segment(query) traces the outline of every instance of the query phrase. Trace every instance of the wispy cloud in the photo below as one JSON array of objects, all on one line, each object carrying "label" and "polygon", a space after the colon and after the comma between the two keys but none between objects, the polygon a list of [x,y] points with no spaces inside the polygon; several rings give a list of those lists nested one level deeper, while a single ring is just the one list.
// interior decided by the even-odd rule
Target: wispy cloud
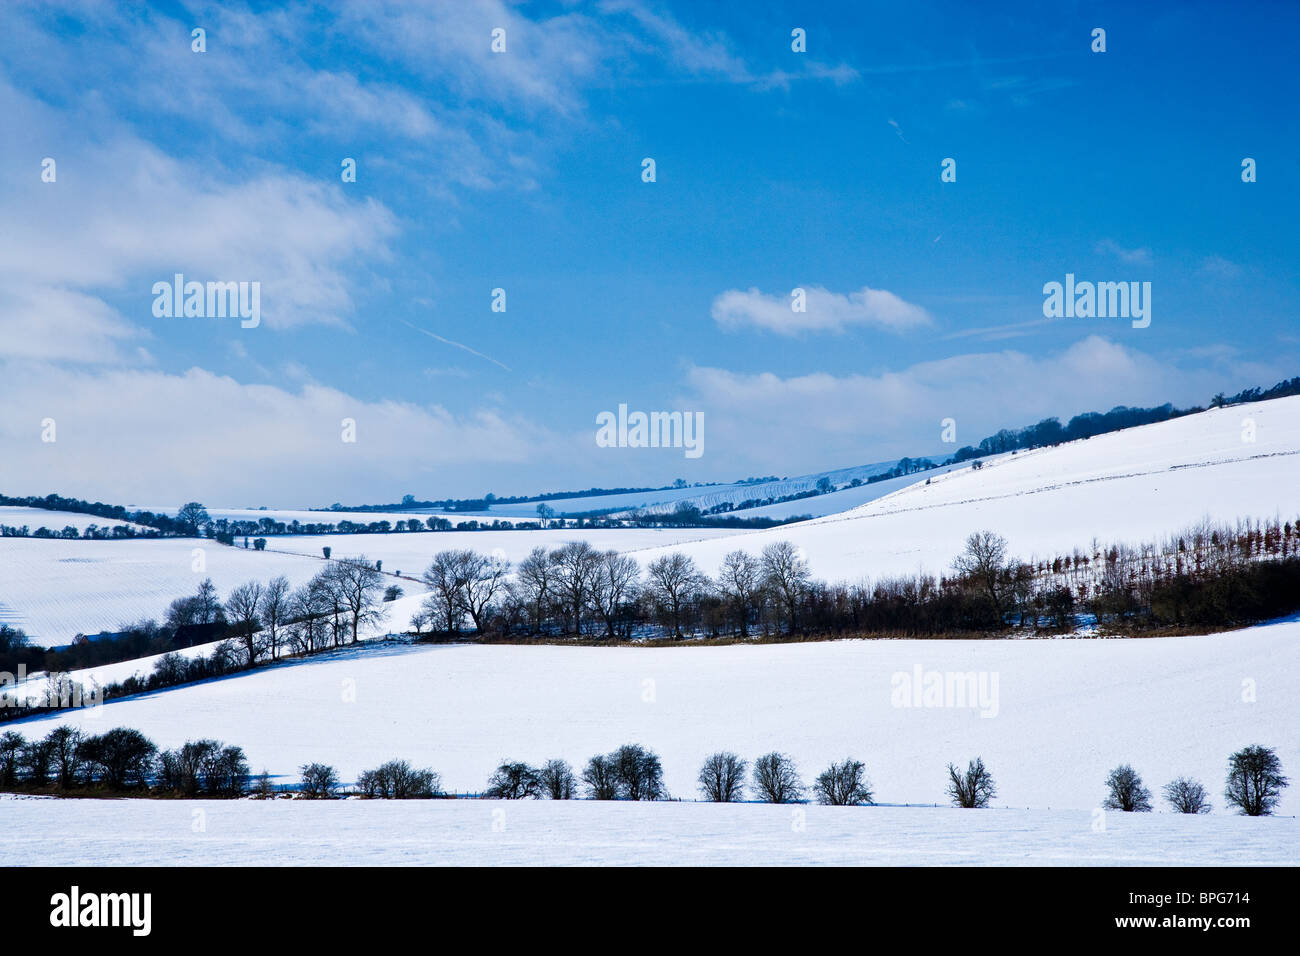
[{"label": "wispy cloud", "polygon": [[820,286],[804,288],[803,311],[795,311],[795,297],[764,294],[757,289],[724,291],[714,299],[711,312],[716,323],[725,330],[751,326],[788,336],[811,332],[841,332],[852,326],[872,326],[894,332],[901,332],[929,324],[934,320],[925,309],[905,301],[891,292],[867,287],[845,294],[832,292]]},{"label": "wispy cloud", "polygon": [[1098,254],[1111,255],[1128,264],[1147,265],[1152,264],[1153,258],[1151,249],[1146,247],[1126,248],[1111,239],[1107,238],[1099,241],[1095,246],[1095,250]]}]

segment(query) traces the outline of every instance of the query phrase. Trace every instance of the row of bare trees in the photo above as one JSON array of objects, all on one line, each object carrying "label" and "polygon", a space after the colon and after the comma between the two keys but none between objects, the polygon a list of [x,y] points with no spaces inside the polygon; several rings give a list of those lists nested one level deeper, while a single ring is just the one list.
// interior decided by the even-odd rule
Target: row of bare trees
[{"label": "row of bare trees", "polygon": [[237,643],[248,667],[265,658],[277,659],[286,649],[294,653],[310,653],[331,646],[355,643],[366,629],[382,622],[384,615],[384,579],[376,565],[363,555],[332,561],[303,586],[294,589],[285,575],[277,576],[264,583],[253,579],[235,587],[222,603],[210,578],[202,582],[195,595],[174,601],[167,620],[173,627],[186,624],[225,624],[223,634]]},{"label": "row of bare trees", "polygon": [[414,623],[418,635],[430,630],[458,635],[468,623],[480,634],[598,634],[612,640],[629,638],[634,632],[656,629],[678,640],[704,626],[713,633],[734,632],[746,638],[753,628],[796,630],[802,598],[812,583],[806,560],[789,541],[773,542],[758,556],[739,550],[726,555],[716,578],[711,578],[684,552],[670,552],[650,562],[643,571],[636,559],[616,551],[599,551],[586,541],[574,541],[552,550],[537,547],[515,567],[501,556],[488,556],[469,550],[439,551],[421,578],[430,590]]}]

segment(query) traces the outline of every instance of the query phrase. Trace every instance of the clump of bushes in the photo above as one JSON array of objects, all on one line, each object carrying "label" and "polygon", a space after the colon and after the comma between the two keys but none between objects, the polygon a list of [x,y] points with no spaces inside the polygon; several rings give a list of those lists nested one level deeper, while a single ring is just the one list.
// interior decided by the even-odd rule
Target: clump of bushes
[{"label": "clump of bushes", "polygon": [[337,794],[339,783],[337,774],[332,766],[313,762],[300,767],[300,784],[299,791],[304,797],[312,799],[333,799]]},{"label": "clump of bushes", "polygon": [[373,770],[366,771],[359,775],[356,784],[357,793],[364,798],[398,799],[431,799],[442,795],[440,775],[430,769],[415,769],[406,760],[392,760]]},{"label": "clump of bushes", "polygon": [[663,783],[662,766],[657,755],[639,745],[632,744],[623,746],[608,754],[592,756],[583,772],[582,779],[592,800],[615,800],[650,801],[664,799],[668,796]]}]

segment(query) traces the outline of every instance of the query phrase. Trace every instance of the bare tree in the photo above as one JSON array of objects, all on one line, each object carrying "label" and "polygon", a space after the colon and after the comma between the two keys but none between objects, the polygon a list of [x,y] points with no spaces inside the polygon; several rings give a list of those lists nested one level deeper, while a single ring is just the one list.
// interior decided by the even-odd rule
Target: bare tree
[{"label": "bare tree", "polygon": [[0,735],[0,789],[11,789],[16,785],[18,769],[25,744],[25,740],[21,734],[14,731],[7,731]]},{"label": "bare tree", "polygon": [[192,536],[198,535],[201,526],[210,520],[209,514],[203,505],[198,502],[189,502],[181,507],[176,517],[177,522],[182,525],[188,534]]},{"label": "bare tree", "polygon": [[288,603],[287,615],[292,621],[289,631],[290,646],[299,653],[311,653],[323,644],[323,630],[330,605],[326,597],[324,585],[319,576],[293,592]]},{"label": "bare tree", "polygon": [[1176,812],[1187,814],[1209,813],[1212,809],[1206,789],[1196,780],[1180,776],[1164,786],[1163,791],[1166,800]]},{"label": "bare tree", "polygon": [[54,728],[44,739],[55,774],[56,783],[60,789],[67,789],[72,785],[80,768],[81,762],[78,753],[79,744],[83,738],[81,732],[67,725]]},{"label": "bare tree", "polygon": [[435,554],[429,566],[422,575],[422,579],[432,592],[425,602],[425,606],[433,615],[435,620],[443,625],[442,629],[452,634],[458,633],[465,606],[464,593],[463,562],[459,551],[445,550]]},{"label": "bare tree", "polygon": [[554,574],[550,555],[544,548],[536,547],[519,565],[516,572],[514,584],[518,598],[529,610],[532,621],[532,627],[534,634],[541,631],[549,604],[554,596]]},{"label": "bare tree", "polygon": [[810,581],[810,571],[798,548],[788,541],[779,541],[769,545],[762,551],[761,562],[764,583],[772,592],[784,608],[789,630],[793,633],[797,628],[797,613],[799,602],[807,591]]},{"label": "bare tree", "polygon": [[620,798],[635,801],[652,801],[666,798],[667,794],[663,784],[661,763],[658,756],[640,745],[623,745],[607,757],[613,765]]},{"label": "bare tree", "polygon": [[216,588],[211,579],[207,578],[200,585],[196,593],[196,619],[193,623],[204,624],[216,623],[223,619],[223,609]]},{"label": "bare tree", "polygon": [[483,795],[491,799],[514,799],[537,798],[542,795],[542,783],[538,772],[527,764],[507,761],[501,764],[494,772]]},{"label": "bare tree", "polygon": [[802,799],[804,791],[795,763],[790,757],[773,751],[755,760],[753,771],[753,786],[759,797],[765,802],[779,804],[797,802]]},{"label": "bare tree", "polygon": [[744,780],[748,763],[733,752],[719,752],[709,756],[705,761],[699,773],[698,780],[702,794],[711,802],[737,802],[743,798]]},{"label": "bare tree", "polygon": [[651,562],[647,569],[648,577],[648,590],[654,600],[667,611],[670,619],[674,638],[680,640],[683,636],[681,625],[683,608],[693,601],[708,580],[699,570],[692,559],[682,552],[674,551]]},{"label": "bare tree", "polygon": [[356,644],[362,627],[378,624],[383,618],[387,611],[382,602],[383,584],[382,575],[363,554],[355,558],[344,559],[331,564],[339,597],[350,621],[351,642]]},{"label": "bare tree", "polygon": [[601,554],[592,582],[591,601],[606,628],[607,637],[612,640],[616,638],[616,624],[621,609],[635,600],[641,570],[635,559],[610,550]]},{"label": "bare tree", "polygon": [[572,767],[565,761],[561,759],[554,759],[549,761],[539,770],[538,775],[542,797],[562,800],[573,799],[576,789],[576,780]]},{"label": "bare tree", "polygon": [[967,770],[963,773],[950,763],[948,769],[950,781],[947,792],[956,807],[967,808],[986,808],[997,792],[991,773],[987,769],[979,756],[969,762]]},{"label": "bare tree", "polygon": [[589,602],[600,559],[598,553],[587,541],[571,541],[553,551],[551,557],[556,592],[572,616],[575,633],[581,634],[581,624],[583,613]]},{"label": "bare tree", "polygon": [[260,606],[260,618],[267,633],[270,655],[273,660],[278,656],[280,641],[280,630],[290,615],[291,589],[287,576],[280,575],[270,580],[262,594]]},{"label": "bare tree", "polygon": [[259,636],[260,622],[258,617],[262,594],[262,585],[256,581],[249,581],[232,590],[226,602],[226,612],[230,620],[236,638],[243,646],[248,666],[253,666],[263,649]]},{"label": "bare tree", "polygon": [[1289,780],[1283,776],[1281,762],[1273,749],[1253,744],[1233,754],[1230,758],[1225,795],[1227,802],[1245,815],[1252,816],[1270,815],[1280,800],[1282,790],[1289,785]]},{"label": "bare tree", "polygon": [[991,531],[979,531],[968,536],[964,550],[954,561],[954,570],[975,583],[987,597],[998,622],[1002,622],[1007,604],[1007,592],[1010,587],[1008,576],[1010,565],[1008,558],[1008,544],[1005,538]]},{"label": "bare tree", "polygon": [[851,759],[847,759],[841,763],[834,763],[815,780],[813,791],[820,804],[835,806],[855,806],[873,803],[873,795],[865,776],[865,768],[863,763]]},{"label": "bare tree", "polygon": [[1108,809],[1115,809],[1127,812],[1147,812],[1151,811],[1150,793],[1143,785],[1140,775],[1130,765],[1125,764],[1117,767],[1111,771],[1107,779],[1108,795],[1102,805]]},{"label": "bare tree", "polygon": [[431,769],[415,769],[406,760],[392,760],[373,770],[361,773],[357,779],[357,788],[362,796],[372,798],[397,799],[430,799],[441,795],[441,776]]},{"label": "bare tree", "polygon": [[510,568],[510,562],[493,556],[485,556],[469,550],[459,552],[460,556],[463,603],[479,633],[483,633],[493,604],[505,591],[505,586]]},{"label": "bare tree", "polygon": [[762,564],[756,557],[742,550],[735,550],[726,555],[719,570],[718,585],[722,594],[733,606],[741,638],[747,638],[749,619],[762,585]]},{"label": "bare tree", "polygon": [[582,778],[591,800],[615,800],[619,798],[619,792],[616,768],[610,756],[598,754],[592,757],[583,771]]},{"label": "bare tree", "polygon": [[311,763],[300,767],[301,780],[300,791],[305,797],[320,799],[332,799],[336,794],[339,783],[337,775],[333,767],[319,763]]}]

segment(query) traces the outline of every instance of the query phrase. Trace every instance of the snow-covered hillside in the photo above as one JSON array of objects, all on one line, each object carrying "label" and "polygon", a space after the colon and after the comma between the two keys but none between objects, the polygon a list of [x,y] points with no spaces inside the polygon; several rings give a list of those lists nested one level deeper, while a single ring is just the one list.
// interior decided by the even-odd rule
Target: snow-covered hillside
[{"label": "snow-covered hillside", "polygon": [[[222,594],[245,580],[285,574],[297,585],[319,570],[325,545],[336,558],[364,554],[383,561],[385,572],[416,578],[439,549],[468,548],[518,561],[531,550],[585,537],[596,547],[633,553],[643,565],[668,550],[683,549],[708,573],[715,573],[725,553],[738,548],[756,553],[772,541],[787,539],[802,547],[815,575],[833,581],[947,570],[969,532],[989,528],[1008,537],[1014,556],[1024,559],[1089,548],[1092,542],[1136,542],[1171,534],[1203,518],[1300,518],[1300,396],[1217,410],[1063,445],[991,458],[978,470],[966,465],[891,480],[759,510],[753,513],[789,513],[832,504],[849,510],[764,531],[700,529],[553,530],[271,537],[264,554],[195,540],[76,541],[0,538],[0,620],[22,626],[44,643],[57,643],[144,617],[160,617],[172,599],[191,592],[209,574]],[[388,627],[402,631],[419,604],[417,582],[400,582],[408,596],[393,607]],[[205,551],[206,571],[193,571],[195,547]]]},{"label": "snow-covered hillside", "polygon": [[[1300,400],[1299,396],[1217,410],[1061,445],[992,458],[979,470],[968,466],[944,475],[925,475],[900,490],[846,512],[801,523],[700,541],[683,548],[707,571],[715,572],[725,552],[739,547],[756,552],[772,541],[787,539],[802,547],[815,575],[831,580],[852,580],[918,572],[943,573],[970,532],[989,528],[1008,538],[1013,555],[1025,559],[1088,548],[1092,543],[1135,542],[1166,537],[1205,517],[1230,522],[1242,517],[1300,519]],[[638,559],[653,560],[657,552],[639,554]]]},{"label": "snow-covered hillside", "polygon": [[175,538],[110,541],[0,538],[0,620],[22,628],[38,643],[53,645],[66,643],[77,633],[96,633],[146,618],[161,619],[172,599],[191,594],[206,577],[211,577],[223,598],[234,587],[250,579],[264,580],[282,573],[298,586],[320,570],[323,559],[290,554],[269,554],[221,545],[213,541]]},{"label": "snow-covered hillside", "polygon": [[[650,513],[670,512],[684,502],[704,510],[722,504],[738,505],[746,500],[776,498],[813,490],[820,479],[825,478],[837,487],[847,485],[855,478],[865,482],[868,477],[889,471],[897,462],[889,461],[766,481],[738,482],[697,487],[668,488],[606,495],[593,495],[536,502],[493,504],[488,511],[473,513],[479,516],[517,519],[537,517],[537,504],[545,504],[560,516],[596,512],[615,512],[642,511]],[[804,499],[790,504],[806,506],[790,514],[820,514],[814,499]],[[747,509],[740,514],[748,516],[760,513]]]},{"label": "snow-covered hillside", "polygon": [[26,526],[31,533],[43,527],[56,534],[69,526],[74,527],[80,532],[93,525],[101,529],[109,529],[121,525],[125,525],[139,532],[151,530],[143,526],[130,522],[81,513],[20,506],[0,506],[0,524],[17,528]]},{"label": "snow-covered hillside", "polygon": [[[282,781],[296,781],[296,768],[312,760],[332,764],[345,781],[395,756],[441,771],[448,790],[476,793],[503,759],[537,762],[560,756],[579,769],[590,756],[635,741],[660,753],[670,794],[692,799],[703,757],[724,748],[751,759],[774,749],[793,755],[807,783],[830,763],[850,756],[865,762],[879,803],[944,804],[945,766],[982,755],[999,784],[996,806],[1089,810],[1100,803],[1108,770],[1131,762],[1154,790],[1180,774],[1200,778],[1223,813],[1222,786],[1228,754],[1253,742],[1276,747],[1286,770],[1300,771],[1300,620],[1210,636],[1140,640],[1010,641],[899,640],[714,647],[630,647],[363,645],[286,665],[9,725],[32,737],[66,721],[97,732],[114,726],[135,726],[164,747],[213,736],[245,747],[254,772],[266,768]],[[922,707],[899,688],[918,673],[972,674],[983,683],[983,698]],[[1300,812],[1300,786],[1284,795],[1280,813]]]}]

